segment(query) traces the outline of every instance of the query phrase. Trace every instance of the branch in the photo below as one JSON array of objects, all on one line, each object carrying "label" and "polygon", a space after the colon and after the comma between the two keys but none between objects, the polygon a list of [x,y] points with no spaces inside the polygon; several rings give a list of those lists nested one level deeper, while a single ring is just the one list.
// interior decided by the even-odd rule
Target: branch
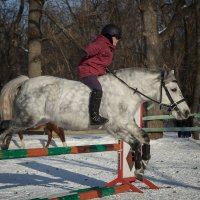
[{"label": "branch", "polygon": [[22,15],[24,10],[24,0],[21,0],[20,3],[19,11],[18,12],[15,22],[14,21],[15,26],[18,26],[21,20]]},{"label": "branch", "polygon": [[69,32],[70,31],[68,31],[62,26],[61,28],[61,25],[60,25],[51,17],[44,11],[42,11],[44,15],[46,15],[57,27],[61,30],[64,35],[65,36],[73,42],[75,46],[81,50],[84,49],[75,39]]},{"label": "branch", "polygon": [[68,8],[71,15],[72,15],[76,22],[77,21],[78,21],[77,17],[72,10],[72,9],[68,1],[69,0],[64,1],[66,2]]},{"label": "branch", "polygon": [[65,61],[68,68],[68,70],[70,73],[73,79],[74,79],[74,74],[72,73],[72,69],[70,68],[70,64],[68,60],[65,55],[65,54],[62,49],[58,44],[56,37],[53,35],[53,40],[57,47],[60,51],[64,59],[64,61]]},{"label": "branch", "polygon": [[174,33],[175,29],[180,22],[181,20],[182,22],[183,17],[193,12],[194,12],[194,10],[195,6],[194,5],[187,7],[188,6],[184,6],[179,9],[174,15],[171,20],[171,22],[170,22],[165,30],[159,33],[160,38],[162,42],[163,42],[169,39]]}]

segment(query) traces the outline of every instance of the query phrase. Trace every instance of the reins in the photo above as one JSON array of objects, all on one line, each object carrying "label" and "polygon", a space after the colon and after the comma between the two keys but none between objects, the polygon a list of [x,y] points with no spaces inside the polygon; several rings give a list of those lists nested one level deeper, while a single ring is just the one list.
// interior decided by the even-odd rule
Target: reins
[{"label": "reins", "polygon": [[130,89],[134,91],[134,93],[137,93],[141,95],[154,102],[158,104],[160,104],[160,102],[154,99],[153,99],[150,97],[141,92],[136,88],[134,88],[128,85],[125,81],[118,77],[115,73],[108,69],[105,70],[108,71],[110,73],[122,83],[128,87]]},{"label": "reins", "polygon": [[[164,71],[161,71],[160,89],[160,97],[159,101],[155,100],[141,92],[136,88],[134,88],[128,85],[125,81],[118,77],[115,73],[108,69],[105,70],[110,73],[122,83],[130,89],[134,91],[134,94],[137,93],[150,100],[160,105],[160,110],[163,107],[167,107],[169,112],[175,109],[176,110],[178,111],[178,109],[177,105],[185,101],[185,99],[184,98],[178,101],[179,102],[174,102],[174,101],[171,96],[166,86],[165,87],[164,76]],[[162,89],[163,87],[169,100],[171,104],[172,105],[163,104],[162,101]]]}]

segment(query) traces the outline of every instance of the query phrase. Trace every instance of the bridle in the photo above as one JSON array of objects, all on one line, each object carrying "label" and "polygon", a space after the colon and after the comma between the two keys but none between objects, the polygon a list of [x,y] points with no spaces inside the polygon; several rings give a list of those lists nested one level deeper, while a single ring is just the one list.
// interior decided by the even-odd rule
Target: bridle
[{"label": "bridle", "polygon": [[[160,88],[160,97],[159,101],[155,100],[141,92],[136,88],[134,88],[128,85],[125,81],[120,78],[113,72],[108,69],[106,69],[108,73],[109,72],[110,73],[122,83],[128,87],[130,89],[134,91],[134,94],[137,93],[154,102],[160,105],[160,109],[167,108],[168,113],[169,112],[173,112],[171,111],[176,110],[178,113],[179,111],[178,104],[182,104],[180,103],[187,101],[184,98],[176,102],[174,102],[173,98],[172,98],[170,93],[166,86],[164,79],[164,77],[165,71],[161,71]],[[162,93],[162,89],[163,87],[169,100],[171,104],[170,105],[162,103],[162,98],[163,94]],[[174,80],[173,82],[178,82]]]},{"label": "bridle", "polygon": [[[161,110],[163,106],[164,107],[168,108],[167,111],[169,112],[173,112],[171,111],[176,110],[178,112],[179,112],[178,105],[179,104],[186,101],[185,98],[182,99],[177,102],[174,102],[173,98],[172,98],[170,93],[169,92],[169,91],[166,86],[164,80],[164,75],[165,71],[161,71],[161,82],[160,86],[161,84],[160,89],[160,101],[158,102],[160,106],[160,108]],[[162,101],[162,89],[163,87],[169,100],[171,104],[172,105],[163,104]],[[171,81],[174,82],[178,82],[175,80]]]}]

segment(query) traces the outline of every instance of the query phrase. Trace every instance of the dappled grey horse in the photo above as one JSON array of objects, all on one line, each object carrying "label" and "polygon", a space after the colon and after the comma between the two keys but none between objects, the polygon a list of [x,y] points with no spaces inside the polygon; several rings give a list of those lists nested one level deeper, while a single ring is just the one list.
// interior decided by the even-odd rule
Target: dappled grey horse
[{"label": "dappled grey horse", "polygon": [[[148,134],[141,129],[136,123],[134,119],[135,113],[142,102],[151,101],[160,104],[161,109],[166,107],[170,113],[177,119],[183,119],[187,118],[190,112],[188,106],[183,97],[174,75],[172,71],[152,71],[141,69],[129,68],[116,71],[116,74],[107,74],[99,78],[103,88],[104,93],[100,109],[100,113],[110,121],[98,129],[105,129],[117,139],[121,139],[129,144],[133,151],[135,162],[135,175],[137,179],[142,179],[144,172],[145,164],[150,158],[150,142]],[[13,107],[13,120],[2,123],[0,135],[0,145],[3,149],[10,141],[11,135],[25,129],[33,127],[50,122],[66,129],[75,130],[85,130],[93,128],[97,128],[90,125],[88,108],[90,91],[88,87],[77,81],[68,80],[49,76],[42,76],[30,79],[25,76],[21,76],[8,83],[4,91],[5,95],[12,96],[10,102]],[[140,146],[141,144],[143,154],[141,157]]]}]

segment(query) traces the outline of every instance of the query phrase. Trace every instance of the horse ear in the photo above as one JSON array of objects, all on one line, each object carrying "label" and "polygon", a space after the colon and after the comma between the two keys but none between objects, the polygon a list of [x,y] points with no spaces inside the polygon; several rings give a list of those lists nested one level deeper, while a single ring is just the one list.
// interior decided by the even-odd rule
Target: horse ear
[{"label": "horse ear", "polygon": [[164,72],[164,78],[166,79],[169,75],[171,72],[170,68],[165,64],[164,63],[162,69]]}]

